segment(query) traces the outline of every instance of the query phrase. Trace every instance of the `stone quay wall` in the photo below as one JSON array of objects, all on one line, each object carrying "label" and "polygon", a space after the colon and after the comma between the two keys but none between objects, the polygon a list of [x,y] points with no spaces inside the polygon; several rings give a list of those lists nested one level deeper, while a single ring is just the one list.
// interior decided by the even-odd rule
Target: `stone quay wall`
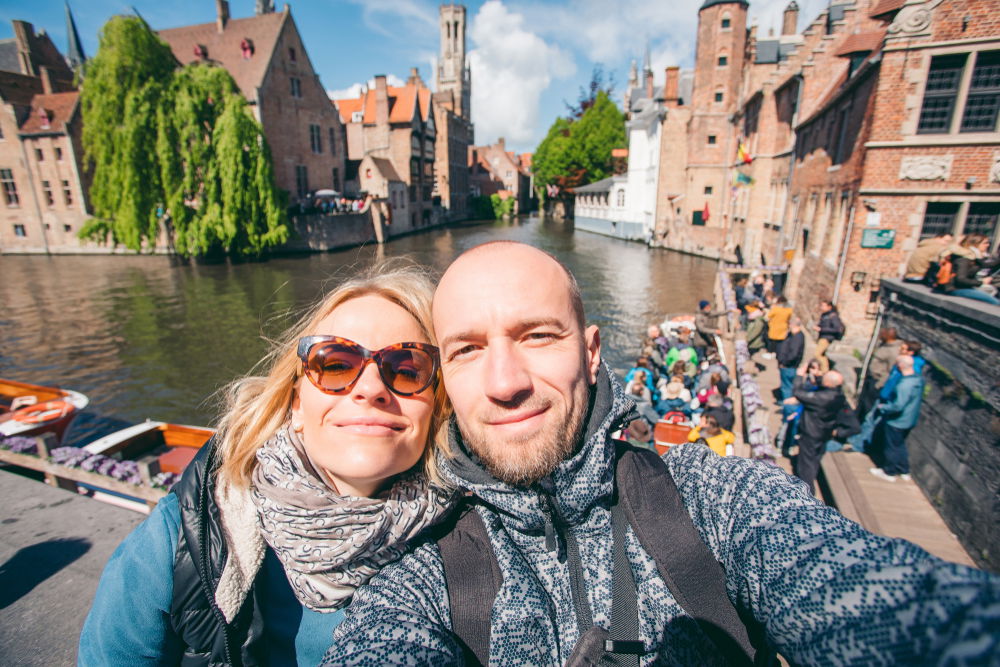
[{"label": "stone quay wall", "polygon": [[356,246],[376,241],[373,221],[369,212],[328,215],[319,213],[289,216],[289,229],[290,233],[288,241],[277,250],[280,252],[323,252],[336,249]]},{"label": "stone quay wall", "polygon": [[912,476],[979,566],[996,572],[1000,571],[1000,364],[1000,307],[961,298],[935,294],[925,287],[894,280],[882,280],[881,302],[884,306],[882,327],[895,326],[902,339],[920,341],[928,362],[924,375],[927,386],[919,422],[907,439]]}]

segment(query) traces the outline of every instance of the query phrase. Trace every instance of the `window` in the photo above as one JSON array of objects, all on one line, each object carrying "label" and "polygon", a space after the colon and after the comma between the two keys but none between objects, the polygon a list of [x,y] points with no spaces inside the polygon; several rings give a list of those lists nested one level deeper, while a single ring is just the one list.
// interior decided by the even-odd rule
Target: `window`
[{"label": "window", "polygon": [[289,53],[289,59],[292,63],[297,61],[297,56],[296,49],[291,47],[288,49]]},{"label": "window", "polygon": [[720,55],[717,62],[719,67],[724,67],[728,65],[728,57],[725,55]]},{"label": "window", "polygon": [[968,54],[939,56],[932,58],[925,89],[924,97],[917,128],[917,133],[945,133],[949,132],[962,74]]},{"label": "window", "polygon": [[72,191],[69,180],[63,180],[61,181],[63,192],[64,202],[67,207],[71,206],[73,203]]},{"label": "window", "polygon": [[625,207],[625,194],[626,196],[625,190],[621,189],[617,191],[616,198],[616,205],[619,207]]},{"label": "window", "polygon": [[43,192],[47,206],[51,208],[54,206],[54,199],[50,181],[46,180],[42,180],[42,186]]},{"label": "window", "polygon": [[55,156],[57,161],[62,161],[63,159],[63,152],[61,147],[55,147],[54,152],[55,152]]},{"label": "window", "polygon": [[708,135],[707,139],[707,143],[710,145],[715,145],[716,143],[716,135]]},{"label": "window", "polygon": [[723,92],[719,91],[717,91],[714,95],[714,102],[719,103],[723,102]]},{"label": "window", "polygon": [[924,219],[920,235],[921,239],[929,238],[942,234],[953,232],[955,220],[959,210],[960,204],[956,202],[927,202]]},{"label": "window", "polygon": [[976,59],[963,116],[960,131],[965,132],[991,132],[995,129],[1000,105],[1000,51],[978,53]]},{"label": "window", "polygon": [[35,150],[36,160],[39,162],[44,161],[44,153],[42,149],[40,148],[36,148]]},{"label": "window", "polygon": [[696,210],[692,212],[692,225],[697,226],[704,226],[705,224],[703,217],[703,210]]},{"label": "window", "polygon": [[721,29],[726,30],[731,28],[731,19],[728,17],[723,17],[721,20]]},{"label": "window", "polygon": [[64,224],[63,226],[64,232],[68,232],[67,233],[72,231],[72,226],[69,224]]},{"label": "window", "polygon": [[19,200],[16,184],[13,178],[11,169],[0,169],[0,186],[2,186],[5,202],[8,207],[19,207]]},{"label": "window", "polygon": [[713,186],[705,186],[704,189],[704,193],[705,195],[709,195],[713,194]]},{"label": "window", "polygon": [[299,78],[295,77],[290,78],[291,93],[292,97],[297,98],[301,98],[301,82]]},{"label": "window", "polygon": [[309,192],[308,176],[307,167],[303,165],[295,165],[296,184],[297,196],[302,199],[307,196]]},{"label": "window", "polygon": [[997,227],[997,219],[1000,212],[1000,203],[996,202],[991,202],[987,203],[970,203],[963,234],[982,234],[992,239]]},{"label": "window", "polygon": [[310,144],[312,152],[316,154],[322,153],[320,126],[312,124],[309,125]]},{"label": "window", "polygon": [[331,126],[328,130],[328,135],[330,150],[332,155],[336,155],[336,142],[335,137],[336,133],[334,128]]},{"label": "window", "polygon": [[25,226],[22,224],[13,224],[15,236],[18,237],[24,238],[27,236]]},{"label": "window", "polygon": [[334,167],[332,170],[332,186],[335,191],[339,191],[340,187],[339,174],[339,168]]}]

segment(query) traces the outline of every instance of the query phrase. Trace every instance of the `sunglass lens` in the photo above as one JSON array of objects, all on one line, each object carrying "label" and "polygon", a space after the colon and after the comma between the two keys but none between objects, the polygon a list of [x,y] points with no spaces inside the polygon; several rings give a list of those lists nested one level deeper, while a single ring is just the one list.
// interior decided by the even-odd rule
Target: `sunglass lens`
[{"label": "sunglass lens", "polygon": [[340,391],[352,383],[357,376],[364,359],[359,350],[343,344],[334,342],[316,344],[311,350],[308,359],[307,370],[313,382],[324,389],[331,391]]},{"label": "sunglass lens", "polygon": [[419,393],[431,383],[434,366],[433,358],[427,353],[418,349],[384,350],[381,355],[380,372],[387,383],[396,391],[405,394]]}]

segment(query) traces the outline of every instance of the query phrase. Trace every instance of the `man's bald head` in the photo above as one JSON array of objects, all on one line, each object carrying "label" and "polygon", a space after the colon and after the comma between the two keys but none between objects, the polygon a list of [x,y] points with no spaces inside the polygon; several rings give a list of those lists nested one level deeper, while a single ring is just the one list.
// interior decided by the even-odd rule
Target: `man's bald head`
[{"label": "man's bald head", "polygon": [[823,376],[821,382],[823,387],[832,388],[840,387],[843,383],[843,378],[842,374],[834,370],[829,370]]},{"label": "man's bald head", "polygon": [[912,356],[904,354],[900,354],[897,358],[895,362],[901,373],[906,374],[914,369],[914,360]]}]

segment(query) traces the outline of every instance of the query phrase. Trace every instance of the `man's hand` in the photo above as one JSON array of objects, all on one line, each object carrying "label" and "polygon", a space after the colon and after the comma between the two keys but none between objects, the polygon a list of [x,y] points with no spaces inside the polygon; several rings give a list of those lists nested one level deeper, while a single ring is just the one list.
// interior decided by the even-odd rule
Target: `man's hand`
[{"label": "man's hand", "polygon": [[801,377],[805,377],[807,372],[808,364],[808,363],[802,365],[797,369],[796,374],[797,376]]}]

